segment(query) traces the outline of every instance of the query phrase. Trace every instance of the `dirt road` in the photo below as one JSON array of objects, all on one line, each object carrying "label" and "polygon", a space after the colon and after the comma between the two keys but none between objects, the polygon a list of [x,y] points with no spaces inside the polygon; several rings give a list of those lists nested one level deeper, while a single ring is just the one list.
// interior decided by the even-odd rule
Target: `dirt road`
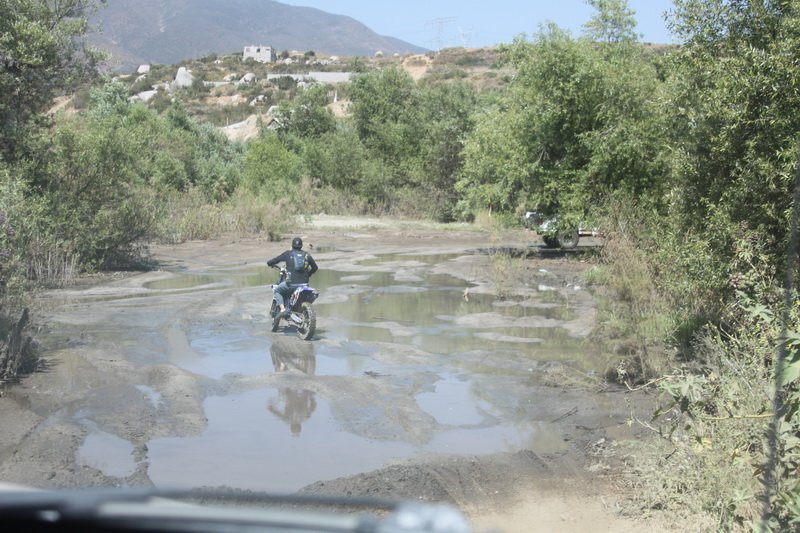
[{"label": "dirt road", "polygon": [[596,319],[596,302],[580,281],[587,264],[578,257],[544,252],[529,231],[498,233],[470,228],[319,216],[299,231],[320,266],[319,332],[312,342],[300,341],[288,330],[271,334],[267,314],[272,276],[263,263],[288,247],[288,242],[233,238],[152,248],[156,269],[42,294],[36,312],[45,367],[0,396],[0,480],[40,487],[107,486],[221,486],[248,489],[370,495],[451,502],[466,511],[478,531],[495,527],[508,533],[542,531],[652,531],[655,526],[619,516],[617,504],[626,497],[609,473],[601,452],[622,438],[640,438],[627,424],[631,410],[647,408],[647,400],[610,387],[597,387],[605,353],[588,338]]}]

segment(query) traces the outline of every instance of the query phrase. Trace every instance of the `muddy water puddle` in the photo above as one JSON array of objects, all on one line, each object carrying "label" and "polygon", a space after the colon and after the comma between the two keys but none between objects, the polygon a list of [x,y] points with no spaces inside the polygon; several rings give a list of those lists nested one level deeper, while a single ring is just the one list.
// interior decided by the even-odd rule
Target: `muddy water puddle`
[{"label": "muddy water puddle", "polygon": [[219,334],[198,329],[197,336],[191,341],[191,347],[197,356],[175,361],[178,366],[193,373],[214,379],[221,379],[227,376],[256,376],[274,372],[280,372],[289,368],[295,368],[312,375],[350,375],[358,371],[357,359],[366,359],[363,355],[352,353],[345,347],[329,348],[316,348],[312,345],[295,347],[296,351],[303,353],[309,352],[308,356],[298,356],[290,351],[285,351],[259,337],[248,337],[246,332]]},{"label": "muddy water puddle", "polygon": [[129,441],[101,430],[97,426],[92,420],[84,418],[79,413],[77,417],[81,423],[89,432],[81,446],[77,451],[76,462],[80,465],[94,468],[109,476],[123,478],[133,473],[136,469],[136,464],[133,458],[134,448]]},{"label": "muddy water puddle", "polygon": [[313,482],[379,468],[391,460],[428,452],[435,453],[478,454],[497,451],[497,439],[503,440],[509,448],[522,447],[531,439],[532,427],[527,434],[512,426],[496,425],[465,430],[456,427],[444,429],[426,444],[416,444],[398,440],[382,440],[365,438],[344,430],[328,402],[308,390],[283,388],[259,390],[236,395],[210,397],[203,403],[209,422],[205,432],[197,437],[155,439],[149,443],[150,478],[158,486],[192,486],[223,485],[256,490],[293,491]]},{"label": "muddy water puddle", "polygon": [[[297,340],[291,328],[271,334],[266,313],[276,272],[265,267],[241,267],[200,272],[180,272],[142,285],[159,299],[157,311],[146,297],[140,305],[105,300],[110,322],[119,324],[119,331],[109,331],[108,322],[96,327],[125,349],[127,359],[141,365],[170,363],[211,383],[201,406],[208,424],[193,437],[152,438],[147,445],[148,477],[158,486],[225,486],[266,490],[295,490],[311,482],[368,471],[394,460],[434,453],[478,454],[529,449],[543,453],[562,451],[567,444],[558,426],[551,423],[566,411],[565,403],[585,401],[537,386],[537,374],[553,362],[566,362],[580,372],[602,371],[603,355],[565,327],[583,311],[567,294],[546,289],[533,301],[497,300],[492,294],[469,294],[470,282],[433,271],[459,256],[394,256],[376,257],[356,264],[351,271],[322,270],[311,280],[322,296],[316,303],[318,330],[313,342]],[[122,477],[131,469],[124,443],[110,440],[101,428],[91,428],[76,460]],[[168,397],[155,383],[137,385],[144,402],[161,412],[170,407]],[[154,323],[148,332],[144,326],[148,315]]]}]

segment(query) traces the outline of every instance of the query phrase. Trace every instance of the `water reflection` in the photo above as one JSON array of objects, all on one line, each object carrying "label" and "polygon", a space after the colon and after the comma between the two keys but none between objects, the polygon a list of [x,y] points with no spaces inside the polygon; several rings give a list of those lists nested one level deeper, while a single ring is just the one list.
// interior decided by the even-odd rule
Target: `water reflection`
[{"label": "water reflection", "polygon": [[[288,386],[278,389],[278,397],[269,399],[268,410],[289,425],[292,435],[299,436],[301,432],[303,423],[309,420],[317,406],[316,400],[313,391],[303,388]],[[313,342],[299,342],[294,339],[276,339],[270,349],[270,353],[275,373],[289,372],[293,369],[309,376],[314,376],[316,368],[316,359]]]}]

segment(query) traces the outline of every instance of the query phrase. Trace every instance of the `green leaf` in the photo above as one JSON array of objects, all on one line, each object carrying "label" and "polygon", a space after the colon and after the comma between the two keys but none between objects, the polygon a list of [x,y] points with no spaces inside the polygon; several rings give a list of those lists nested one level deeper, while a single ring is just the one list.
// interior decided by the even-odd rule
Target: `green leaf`
[{"label": "green leaf", "polygon": [[784,369],[781,382],[781,386],[785,387],[787,385],[791,383],[800,378],[800,359],[787,363]]}]

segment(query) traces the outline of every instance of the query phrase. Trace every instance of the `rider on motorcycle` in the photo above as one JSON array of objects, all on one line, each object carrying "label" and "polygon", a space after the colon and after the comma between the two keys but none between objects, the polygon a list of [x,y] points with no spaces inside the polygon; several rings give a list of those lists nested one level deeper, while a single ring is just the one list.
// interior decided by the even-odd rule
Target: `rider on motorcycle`
[{"label": "rider on motorcycle", "polygon": [[285,262],[288,277],[275,287],[274,292],[275,300],[279,306],[282,317],[286,315],[285,303],[284,302],[286,297],[290,296],[297,286],[308,284],[311,276],[318,270],[318,266],[311,255],[302,250],[303,244],[301,237],[295,237],[292,241],[292,249],[286,251],[267,262],[268,266],[272,267],[281,262]]}]

